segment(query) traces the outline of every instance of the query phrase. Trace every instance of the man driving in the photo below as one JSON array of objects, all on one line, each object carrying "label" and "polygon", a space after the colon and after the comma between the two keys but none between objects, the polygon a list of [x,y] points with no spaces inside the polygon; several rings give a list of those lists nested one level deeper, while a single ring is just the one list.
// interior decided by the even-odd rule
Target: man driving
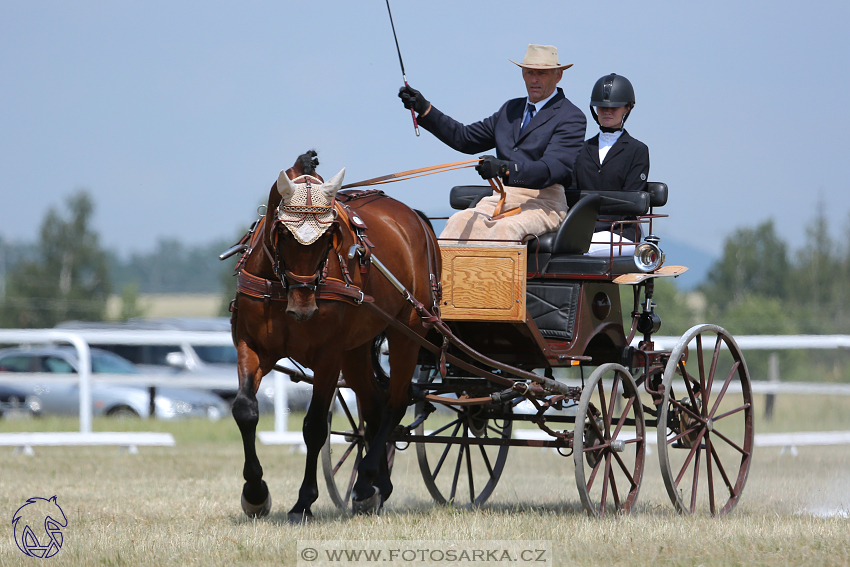
[{"label": "man driving", "polygon": [[567,209],[564,187],[571,185],[573,164],[584,141],[586,129],[586,116],[565,97],[562,89],[557,86],[565,70],[573,64],[560,65],[557,48],[553,46],[530,44],[521,63],[511,62],[521,67],[528,96],[509,100],[494,115],[469,125],[461,124],[436,108],[417,90],[407,86],[400,88],[399,95],[406,109],[412,108],[417,114],[419,124],[453,149],[468,154],[481,153],[495,148],[496,156],[485,155],[476,169],[483,179],[501,178],[505,185],[506,198],[503,210],[508,214],[492,217],[500,197],[495,194],[484,198],[473,208],[458,212],[450,218],[440,238],[447,239],[482,239],[521,241],[528,235],[536,235],[556,228],[566,215]]}]

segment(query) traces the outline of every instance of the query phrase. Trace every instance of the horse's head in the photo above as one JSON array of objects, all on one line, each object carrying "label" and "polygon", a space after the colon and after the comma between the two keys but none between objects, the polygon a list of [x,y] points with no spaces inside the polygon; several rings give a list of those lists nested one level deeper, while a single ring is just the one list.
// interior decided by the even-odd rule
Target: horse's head
[{"label": "horse's head", "polygon": [[277,273],[287,288],[287,306],[286,313],[298,321],[307,320],[316,313],[315,289],[320,279],[337,231],[331,228],[335,226],[334,199],[343,182],[345,168],[327,182],[311,175],[303,175],[290,179],[285,171],[281,171],[277,183],[277,188],[282,198],[277,210],[272,237]]}]

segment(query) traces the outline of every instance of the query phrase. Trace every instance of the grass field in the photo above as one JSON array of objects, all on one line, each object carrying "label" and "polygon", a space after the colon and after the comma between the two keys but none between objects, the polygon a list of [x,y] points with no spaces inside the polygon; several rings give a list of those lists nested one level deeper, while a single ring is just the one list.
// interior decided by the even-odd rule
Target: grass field
[{"label": "grass field", "polygon": [[[36,448],[36,457],[15,455],[6,447],[0,482],[0,511],[8,515],[0,539],[0,566],[34,564],[37,560],[24,557],[15,545],[10,517],[31,496],[56,496],[69,521],[62,550],[49,561],[54,565],[295,565],[298,540],[427,540],[471,542],[486,540],[552,541],[555,565],[847,565],[850,557],[850,446],[800,448],[797,457],[774,448],[757,449],[742,502],[728,518],[680,517],[669,502],[658,471],[657,451],[647,456],[647,469],[636,508],[629,517],[594,520],[586,517],[577,496],[571,459],[537,449],[512,449],[500,483],[486,505],[475,511],[435,506],[423,485],[413,448],[398,454],[394,470],[395,492],[381,517],[350,517],[333,507],[320,477],[321,497],[313,507],[318,521],[302,527],[286,524],[286,512],[294,501],[303,471],[304,456],[288,447],[258,446],[274,503],[270,517],[256,521],[245,518],[240,509],[242,451],[237,428],[231,419],[213,423],[204,421],[164,422],[95,420],[94,430],[139,430],[172,432],[178,445],[172,448],[141,448],[136,456],[111,448]],[[784,397],[777,399],[776,419],[766,424],[757,411],[756,432],[850,430],[850,401],[844,398]],[[76,420],[0,420],[0,431],[76,430]],[[273,420],[264,417],[260,429],[272,430]],[[301,416],[290,417],[290,429],[298,429]]]}]

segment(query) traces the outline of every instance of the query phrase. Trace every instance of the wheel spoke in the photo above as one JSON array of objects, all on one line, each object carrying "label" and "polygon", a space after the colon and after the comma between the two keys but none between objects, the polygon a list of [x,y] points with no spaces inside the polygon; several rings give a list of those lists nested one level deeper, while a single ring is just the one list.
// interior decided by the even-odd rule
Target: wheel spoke
[{"label": "wheel spoke", "polygon": [[679,485],[685,472],[687,468],[694,456],[694,454],[698,452],[700,445],[706,430],[702,429],[698,434],[682,467],[676,479],[675,484],[677,486]]},{"label": "wheel spoke", "polygon": [[713,477],[711,459],[709,457],[712,447],[710,434],[707,433],[705,437],[706,453],[706,459],[705,459],[707,470],[707,475],[709,498],[709,504],[710,512],[712,516],[716,515],[715,498],[713,482]]},{"label": "wheel spoke", "polygon": [[362,457],[362,446],[358,446],[358,451],[345,493],[343,501],[346,503],[350,501],[351,494],[355,483],[359,465],[361,461]]},{"label": "wheel spoke", "polygon": [[[610,415],[606,413],[606,401],[604,391],[604,387],[601,378],[597,383],[600,400],[600,411],[602,412],[603,424],[609,423],[608,415]],[[604,431],[599,431],[600,437],[603,439],[607,439]]]},{"label": "wheel spoke", "polygon": [[461,419],[459,418],[438,429],[431,432],[429,436],[434,437],[441,433],[453,425],[457,425],[453,433],[452,432],[452,437],[456,435],[460,427]]},{"label": "wheel spoke", "polygon": [[618,492],[616,484],[616,480],[613,469],[609,465],[610,472],[611,486],[611,490],[615,505],[615,509],[618,513],[621,508],[621,503]]},{"label": "wheel spoke", "polygon": [[612,453],[615,459],[628,480],[631,488],[635,488],[636,484],[628,468],[617,453]]},{"label": "wheel spoke", "polygon": [[693,432],[697,431],[697,428],[701,426],[701,424],[696,424],[696,425],[673,437],[667,439],[667,444],[669,445],[684,437]]},{"label": "wheel spoke", "polygon": [[713,430],[715,431],[711,432],[719,437],[732,447],[745,456],[749,456],[749,453],[745,451],[741,448],[739,446],[717,430]]},{"label": "wheel spoke", "polygon": [[334,475],[336,475],[340,468],[348,457],[352,451],[359,444],[356,442],[352,442],[344,452],[337,464],[332,469]]},{"label": "wheel spoke", "polygon": [[732,380],[735,375],[740,364],[740,361],[736,361],[732,366],[730,372],[725,381],[720,393],[715,401],[711,411],[707,416],[711,417],[715,414]]},{"label": "wheel spoke", "polygon": [[488,473],[490,479],[494,478],[493,470],[484,446],[479,444],[479,448]]},{"label": "wheel spoke", "polygon": [[[715,348],[713,354],[709,379],[707,386],[707,392],[710,394],[716,372],[717,365],[721,349],[722,341],[722,336],[718,333],[716,340]],[[708,401],[708,397],[706,397],[706,404]]]},{"label": "wheel spoke", "polygon": [[719,416],[714,416],[716,417],[711,418],[713,422],[717,423],[716,422],[724,418],[751,407],[751,404],[747,403],[742,406],[724,413]]},{"label": "wheel spoke", "polygon": [[336,394],[344,413],[348,421],[354,431],[362,429],[362,424],[355,423],[354,418],[349,409],[347,403],[339,390],[337,390]]},{"label": "wheel spoke", "polygon": [[595,465],[593,467],[588,481],[586,484],[588,494],[590,491],[596,475],[603,460],[602,458],[598,458]]},{"label": "wheel spoke", "polygon": [[710,448],[711,454],[714,461],[729,491],[731,497],[736,496],[734,489],[716,452],[714,445],[712,444]]},{"label": "wheel spoke", "polygon": [[465,447],[462,443],[459,447],[458,459],[457,460],[451,488],[449,501],[454,502],[456,495],[457,486]]},{"label": "wheel spoke", "polygon": [[[439,460],[432,474],[432,480],[435,480],[439,473],[451,448],[452,444],[447,443]],[[459,422],[452,433],[452,437],[455,437],[460,429],[461,425]]]},{"label": "wheel spoke", "polygon": [[693,408],[691,408],[682,403],[671,396],[669,400],[671,404],[675,405],[687,413],[697,421],[702,424],[706,423],[704,419],[700,414],[694,413]]},{"label": "wheel spoke", "polygon": [[625,422],[628,417],[629,412],[633,405],[636,397],[630,397],[624,410],[618,421],[617,426],[614,431],[611,435],[611,439],[616,439],[621,429]]},{"label": "wheel spoke", "polygon": [[693,514],[695,510],[698,490],[698,482],[701,456],[703,451],[698,451],[696,455],[694,467],[694,471],[692,485],[691,498],[690,509],[690,513]]},{"label": "wheel spoke", "polygon": [[473,477],[472,470],[472,466],[471,447],[467,445],[465,453],[466,452],[467,471],[469,488],[470,498],[470,502],[473,503],[475,502],[475,494]]},{"label": "wheel spoke", "polygon": [[[611,421],[613,421],[614,408],[617,395],[619,387],[620,377],[619,373],[615,373],[615,375],[611,390],[609,403],[608,416],[611,416]],[[606,422],[606,430],[608,429],[607,424],[611,422]],[[600,379],[600,384],[602,382]],[[610,434],[610,431],[607,432]]]},{"label": "wheel spoke", "polygon": [[600,506],[600,517],[604,517],[604,513],[606,508],[608,487],[609,482],[611,474],[610,458],[610,454],[606,454],[604,459],[605,463],[605,470],[603,478],[603,482]]}]

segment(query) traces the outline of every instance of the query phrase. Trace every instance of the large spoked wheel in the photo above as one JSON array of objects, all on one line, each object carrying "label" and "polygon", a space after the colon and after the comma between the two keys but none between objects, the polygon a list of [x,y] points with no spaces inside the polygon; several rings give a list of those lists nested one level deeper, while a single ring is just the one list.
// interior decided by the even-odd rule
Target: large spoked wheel
[{"label": "large spoked wheel", "polygon": [[[333,429],[334,404],[328,414],[328,436],[321,452],[323,471],[330,498],[340,510],[351,510],[351,495],[357,474],[357,468],[368,448],[365,439],[365,425],[359,411],[354,413],[342,393],[337,389],[335,397],[344,416],[345,422],[344,429]],[[388,470],[392,471],[395,453],[395,449],[393,443],[387,443]]]},{"label": "large spoked wheel", "polygon": [[582,503],[589,516],[603,517],[606,513],[625,514],[632,509],[639,493],[644,464],[646,442],[643,409],[637,388],[629,370],[618,364],[605,364],[594,371],[586,383],[577,409],[574,433],[574,456],[576,483]]},{"label": "large spoked wheel", "polygon": [[678,342],[665,369],[657,433],[661,472],[670,497],[678,512],[691,515],[707,506],[711,515],[720,516],[729,513],[738,502],[747,479],[753,449],[754,433],[751,382],[742,353],[729,333],[717,325],[699,325],[690,329]]},{"label": "large spoked wheel", "polygon": [[[446,406],[450,414],[440,411],[430,416],[429,421],[437,424],[435,429],[426,434],[437,443],[417,443],[416,447],[419,466],[425,485],[435,501],[440,504],[449,504],[461,508],[480,506],[491,496],[502,474],[507,457],[509,446],[500,443],[511,438],[512,424],[512,410],[510,406],[489,407],[481,406]],[[424,423],[416,427],[415,435],[426,435]],[[417,403],[416,414],[422,414],[422,403]],[[477,440],[483,444],[474,444]]]}]

